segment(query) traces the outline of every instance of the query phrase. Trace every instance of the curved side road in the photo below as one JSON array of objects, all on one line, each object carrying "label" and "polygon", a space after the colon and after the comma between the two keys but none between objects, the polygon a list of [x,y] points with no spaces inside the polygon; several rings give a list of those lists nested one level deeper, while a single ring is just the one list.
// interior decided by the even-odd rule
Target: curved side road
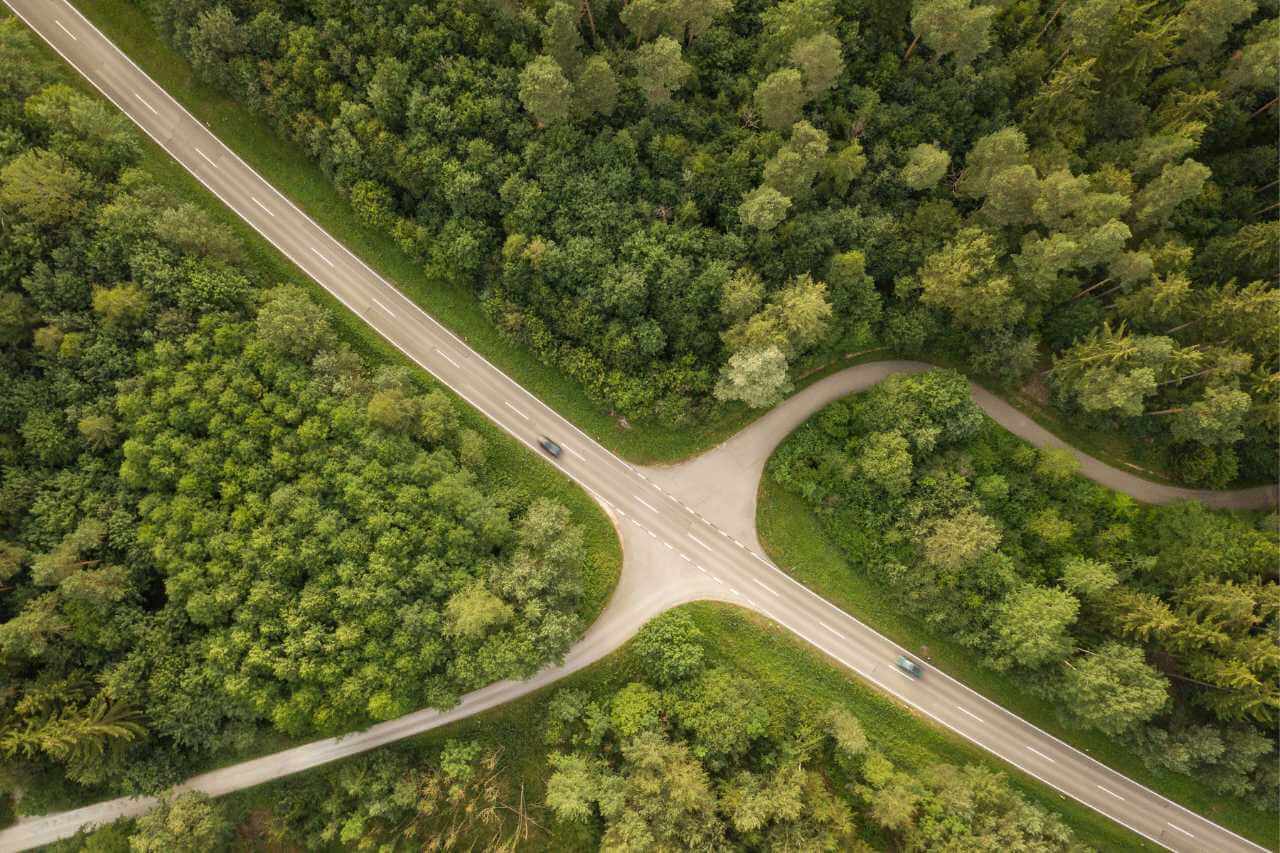
[{"label": "curved side road", "polygon": [[[850,367],[812,384],[781,403],[712,450],[679,464],[648,469],[648,474],[665,487],[674,489],[732,534],[762,551],[756,539],[755,519],[758,487],[766,464],[777,445],[822,407],[849,394],[865,391],[889,376],[900,373],[917,373],[934,369],[934,365],[912,360],[887,360]],[[970,390],[978,406],[1000,426],[1037,447],[1065,448],[1081,462],[1081,474],[1108,488],[1124,493],[1144,503],[1165,504],[1194,499],[1217,509],[1269,509],[1280,503],[1280,485],[1267,485],[1232,491],[1198,490],[1156,483],[1109,465],[1069,445],[998,396],[971,382]]]},{"label": "curved side road", "polygon": [[[919,369],[923,366],[865,365],[812,386],[718,449],[676,468],[639,470],[613,455],[498,370],[356,258],[208,132],[64,0],[4,0],[13,11],[194,176],[288,258],[409,357],[519,441],[535,450],[538,435],[554,435],[566,451],[557,466],[601,502],[620,532],[625,554],[622,576],[608,607],[561,664],[522,682],[506,681],[474,691],[448,712],[425,710],[343,737],[322,740],[201,775],[182,786],[220,794],[269,781],[422,732],[532,692],[618,648],[649,618],[677,604],[702,598],[732,602],[765,615],[892,696],[1032,776],[1162,846],[1179,851],[1239,851],[1263,849],[1117,773],[931,668],[921,681],[909,680],[892,663],[903,650],[782,573],[761,554],[752,529],[740,529],[755,513],[726,512],[736,500],[753,501],[756,482],[750,481],[742,496],[741,472],[722,480],[702,479],[738,452],[763,461],[772,445],[825,400],[844,393],[839,382],[870,383],[897,369]],[[59,814],[27,819],[0,832],[0,851],[25,849],[69,836],[82,827],[145,811],[153,800],[122,798]]]}]

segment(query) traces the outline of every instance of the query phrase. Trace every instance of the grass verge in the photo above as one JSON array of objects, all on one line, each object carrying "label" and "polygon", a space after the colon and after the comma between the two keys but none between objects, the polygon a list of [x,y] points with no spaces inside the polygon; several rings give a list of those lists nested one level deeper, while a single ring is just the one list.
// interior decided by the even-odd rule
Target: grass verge
[{"label": "grass verge", "polygon": [[[700,603],[685,606],[704,636],[708,664],[727,667],[756,679],[767,692],[794,702],[838,703],[852,711],[861,721],[870,741],[897,765],[913,770],[939,762],[986,765],[1004,773],[1022,795],[1063,816],[1081,841],[1100,851],[1157,850],[1143,839],[1008,766],[956,736],[920,718],[835,667],[824,656],[761,617],[728,605]],[[596,850],[596,838],[590,826],[558,824],[544,806],[546,778],[551,774],[542,737],[546,703],[552,692],[563,687],[576,687],[597,695],[614,692],[633,678],[637,666],[625,648],[548,689],[472,718],[420,736],[394,747],[429,756],[447,739],[462,738],[503,746],[502,761],[539,828],[519,849],[555,851]],[[226,803],[232,818],[244,829],[259,825],[291,778],[227,796]],[[858,822],[866,840],[882,850],[886,841],[864,820]],[[244,849],[251,849],[259,840],[246,830],[239,836]],[[326,773],[332,768],[318,768],[307,773]]]},{"label": "grass verge", "polygon": [[1028,694],[1012,678],[983,667],[973,651],[929,629],[923,622],[900,613],[884,590],[856,566],[850,565],[835,545],[827,539],[819,521],[799,496],[791,494],[765,476],[760,486],[756,523],[760,542],[776,564],[811,589],[909,650],[917,650],[927,645],[933,664],[988,698],[1138,782],[1244,836],[1273,850],[1280,846],[1280,831],[1274,815],[1217,793],[1186,775],[1151,770],[1120,744],[1098,733],[1065,728],[1053,705]]}]

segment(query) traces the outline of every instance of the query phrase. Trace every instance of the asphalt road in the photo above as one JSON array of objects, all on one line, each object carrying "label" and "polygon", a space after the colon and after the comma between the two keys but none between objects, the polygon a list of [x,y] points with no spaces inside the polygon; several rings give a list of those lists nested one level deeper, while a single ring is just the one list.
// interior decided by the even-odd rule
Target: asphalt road
[{"label": "asphalt road", "polygon": [[[623,574],[609,605],[561,664],[524,682],[501,682],[470,694],[448,712],[424,710],[343,737],[319,741],[198,776],[183,785],[217,795],[259,784],[434,728],[534,691],[616,650],[650,617],[679,604],[704,598],[732,602],[764,614],[897,699],[1004,760],[1160,845],[1176,850],[1244,851],[1262,849],[1122,776],[929,667],[919,682],[900,672],[892,663],[903,650],[785,575],[764,557],[754,534],[754,497],[760,469],[771,448],[820,404],[898,371],[924,368],[912,362],[887,362],[853,368],[806,389],[721,446],[681,466],[641,470],[612,455],[473,351],[345,249],[240,160],[164,92],[64,0],[4,0],[12,10],[212,192],[321,285],[399,349],[534,452],[539,434],[552,435],[566,450],[557,465],[598,500],[614,520],[625,550]],[[71,811],[25,820],[0,832],[0,850],[23,850],[71,835],[81,827],[141,813],[154,803],[148,799],[118,799]],[[1086,474],[1144,499],[1171,500],[1185,496],[1086,459]],[[1010,414],[982,391],[978,401],[1001,421]],[[1047,433],[1024,433],[1016,421],[1005,424],[1034,442],[1055,443]],[[1274,493],[1263,490],[1229,499],[1250,503],[1272,499]]]}]

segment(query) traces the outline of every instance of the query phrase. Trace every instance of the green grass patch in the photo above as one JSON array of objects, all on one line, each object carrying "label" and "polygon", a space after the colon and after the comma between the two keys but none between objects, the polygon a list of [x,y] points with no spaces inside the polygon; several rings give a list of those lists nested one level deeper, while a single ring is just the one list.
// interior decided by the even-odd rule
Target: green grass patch
[{"label": "green grass patch", "polygon": [[901,614],[881,586],[857,567],[850,564],[825,534],[816,515],[809,509],[802,498],[781,488],[766,476],[761,482],[757,512],[757,528],[760,542],[776,564],[811,589],[909,650],[917,652],[926,645],[934,665],[1002,706],[1151,789],[1273,850],[1280,844],[1280,832],[1275,815],[1217,793],[1188,776],[1150,769],[1120,744],[1100,734],[1064,727],[1053,705],[1028,694],[1014,679],[984,667],[974,652],[933,631],[921,621]]}]

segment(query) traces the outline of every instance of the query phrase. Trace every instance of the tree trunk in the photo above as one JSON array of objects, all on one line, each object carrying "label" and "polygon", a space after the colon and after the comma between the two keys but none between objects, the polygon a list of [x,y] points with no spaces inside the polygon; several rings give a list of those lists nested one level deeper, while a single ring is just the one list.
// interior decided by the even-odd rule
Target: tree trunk
[{"label": "tree trunk", "polygon": [[1169,335],[1188,327],[1199,321],[1200,318],[1195,318],[1172,328],[1163,333]]},{"label": "tree trunk", "polygon": [[593,14],[590,7],[590,0],[581,0],[580,9],[580,16],[583,15],[587,18],[592,35],[593,48],[597,43],[599,38],[594,20]]},{"label": "tree trunk", "polygon": [[1096,283],[1080,291],[1071,298],[1078,299],[1088,294],[1092,291],[1110,281],[1112,277],[1108,277],[1104,278]]},{"label": "tree trunk", "polygon": [[1208,368],[1203,370],[1177,378],[1157,383],[1157,387],[1177,383],[1213,372],[1217,368]]},{"label": "tree trunk", "polygon": [[1101,299],[1121,289],[1125,286],[1124,283],[1121,283],[1099,294],[1098,294],[1097,298]]},{"label": "tree trunk", "polygon": [[1176,407],[1167,409],[1145,413],[1149,416],[1159,416],[1180,413],[1186,410],[1186,407]]},{"label": "tree trunk", "polygon": [[916,35],[906,51],[903,58],[904,63],[909,60],[918,44],[920,40],[920,36]]},{"label": "tree trunk", "polygon": [[1267,111],[1275,107],[1278,102],[1280,102],[1280,97],[1272,99],[1257,110],[1250,116],[1250,119],[1255,118]]},{"label": "tree trunk", "polygon": [[1041,31],[1040,30],[1030,44],[1035,45],[1056,19],[1066,4],[1067,0],[1061,0],[1045,24]]},{"label": "tree trunk", "polygon": [[1256,216],[1267,213],[1280,207],[1280,201],[1263,209],[1260,209],[1251,215]]}]

